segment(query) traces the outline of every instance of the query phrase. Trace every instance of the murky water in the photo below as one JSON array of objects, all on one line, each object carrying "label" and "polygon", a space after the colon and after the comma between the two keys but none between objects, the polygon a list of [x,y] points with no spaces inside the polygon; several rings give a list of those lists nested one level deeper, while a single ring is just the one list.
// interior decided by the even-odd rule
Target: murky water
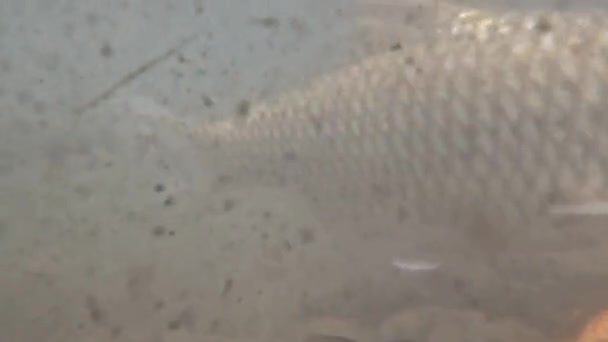
[{"label": "murky water", "polygon": [[[0,330],[3,341],[166,341],[467,341],[547,341],[598,342],[579,333],[589,320],[608,305],[608,230],[602,217],[558,221],[504,231],[489,225],[465,227],[416,223],[398,210],[390,217],[381,209],[395,203],[388,202],[362,215],[340,202],[319,211],[320,204],[288,187],[263,184],[236,184],[228,174],[211,163],[198,143],[180,130],[163,123],[167,116],[193,124],[209,118],[244,117],[260,101],[296,89],[338,68],[389,50],[400,50],[428,38],[436,22],[431,1],[370,0],[250,1],[195,0],[182,2],[158,0],[75,1],[5,0],[0,6]],[[501,12],[513,8],[551,8],[583,10],[602,7],[601,1],[524,3],[504,1],[467,3]],[[596,335],[607,328],[594,325]]]}]

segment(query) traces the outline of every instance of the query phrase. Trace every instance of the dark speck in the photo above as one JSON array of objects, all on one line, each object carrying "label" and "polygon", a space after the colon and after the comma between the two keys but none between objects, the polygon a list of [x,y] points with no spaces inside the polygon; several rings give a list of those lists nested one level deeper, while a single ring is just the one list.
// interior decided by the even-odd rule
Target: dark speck
[{"label": "dark speck", "polygon": [[100,51],[100,55],[106,58],[108,58],[112,57],[114,52],[113,49],[109,43],[106,42],[101,46]]},{"label": "dark speck", "polygon": [[250,102],[247,100],[242,100],[238,103],[237,108],[237,114],[239,117],[246,118],[250,113]]},{"label": "dark speck", "polygon": [[301,244],[306,244],[311,243],[315,241],[315,237],[314,232],[313,230],[306,228],[304,228],[299,231],[300,241],[303,243]]},{"label": "dark speck", "polygon": [[164,200],[163,205],[166,207],[173,206],[175,204],[175,200],[174,197],[170,196],[169,196]]},{"label": "dark speck", "polygon": [[548,19],[543,17],[540,17],[535,24],[534,27],[538,32],[542,33],[546,33],[552,30],[552,26]]},{"label": "dark speck", "polygon": [[272,217],[272,213],[269,211],[264,211],[263,214],[263,218],[266,219],[270,219]]},{"label": "dark speck", "polygon": [[154,186],[154,190],[159,193],[164,191],[165,190],[165,186],[164,185],[159,183]]},{"label": "dark speck", "polygon": [[212,320],[211,324],[210,322],[209,331],[212,335],[213,334],[217,332],[220,326],[220,320],[216,318],[217,319]]},{"label": "dark speck", "polygon": [[231,182],[232,181],[232,177],[228,175],[222,175],[218,177],[216,181],[218,184],[222,184],[223,185]]},{"label": "dark speck", "polygon": [[312,124],[314,129],[317,134],[321,134],[323,131],[323,122],[316,118],[312,118],[311,121]]},{"label": "dark speck", "polygon": [[178,55],[178,60],[180,63],[184,63],[186,62],[186,58],[181,54]]},{"label": "dark speck", "polygon": [[209,107],[209,108],[214,106],[214,101],[210,97],[206,95],[202,95],[203,104],[207,107]]},{"label": "dark speck", "polygon": [[197,315],[195,311],[191,308],[186,308],[180,313],[178,318],[186,329],[192,332],[195,328],[197,320]]},{"label": "dark speck", "polygon": [[296,161],[297,157],[296,153],[292,151],[288,151],[283,154],[283,159],[288,162]]},{"label": "dark speck", "polygon": [[236,205],[236,200],[232,199],[226,199],[223,204],[223,210],[226,212],[230,211],[234,209]]},{"label": "dark speck", "polygon": [[224,297],[228,295],[231,291],[233,288],[234,282],[232,278],[230,277],[228,277],[224,282],[223,288],[222,289],[221,296]]},{"label": "dark speck", "polygon": [[178,319],[174,319],[176,320],[172,320],[167,324],[167,328],[170,330],[176,330],[180,329],[182,325],[180,320]]},{"label": "dark speck", "polygon": [[158,300],[155,304],[154,306],[156,310],[162,310],[165,306],[165,305],[164,301],[160,300]]},{"label": "dark speck", "polygon": [[175,319],[170,321],[167,326],[169,330],[177,330],[183,328],[187,330],[191,331],[195,328],[196,320],[196,315],[194,311],[190,308],[185,308],[187,309],[182,310],[179,314]]},{"label": "dark speck", "polygon": [[175,236],[176,232],[175,234],[175,231],[171,230],[173,231],[169,231],[168,235],[169,233],[169,236]]},{"label": "dark speck", "polygon": [[274,28],[278,27],[280,23],[278,18],[272,17],[265,17],[263,18],[258,18],[253,20],[255,24],[256,23],[264,27],[269,28]]},{"label": "dark speck", "polygon": [[288,250],[288,252],[293,250],[293,248],[291,244],[288,240],[284,240],[284,246],[286,250],[287,252]]},{"label": "dark speck", "polygon": [[123,328],[121,326],[117,326],[113,328],[112,327],[111,334],[113,338],[115,338],[119,337],[122,333],[123,332]]},{"label": "dark speck", "polygon": [[400,43],[397,43],[393,45],[390,47],[391,52],[392,51],[396,51],[401,50],[402,47]]},{"label": "dark speck", "polygon": [[162,226],[155,226],[152,231],[153,235],[157,237],[160,237],[165,235],[166,233],[166,228]]},{"label": "dark speck", "polygon": [[85,306],[88,312],[90,319],[95,323],[103,323],[105,319],[105,314],[98,301],[96,297],[90,295],[86,297]]}]

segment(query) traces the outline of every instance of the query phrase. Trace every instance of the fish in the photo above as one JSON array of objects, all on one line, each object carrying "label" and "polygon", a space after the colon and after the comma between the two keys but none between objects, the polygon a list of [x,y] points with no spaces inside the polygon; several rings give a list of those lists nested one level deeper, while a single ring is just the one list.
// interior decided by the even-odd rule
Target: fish
[{"label": "fish", "polygon": [[186,132],[222,170],[231,170],[224,179],[292,188],[321,207],[344,210],[363,216],[376,209],[399,220],[403,218],[433,223],[482,222],[509,224],[541,220],[561,213],[605,215],[608,195],[608,11],[557,11],[547,10],[501,11],[483,10],[448,4],[437,4],[438,12],[444,11],[428,40],[402,43],[400,49],[391,49],[317,78],[304,86],[253,106],[239,116],[194,125],[174,118],[165,118],[166,122]]},{"label": "fish", "polygon": [[608,310],[603,310],[590,319],[584,326],[577,337],[575,342],[600,342],[608,340]]}]

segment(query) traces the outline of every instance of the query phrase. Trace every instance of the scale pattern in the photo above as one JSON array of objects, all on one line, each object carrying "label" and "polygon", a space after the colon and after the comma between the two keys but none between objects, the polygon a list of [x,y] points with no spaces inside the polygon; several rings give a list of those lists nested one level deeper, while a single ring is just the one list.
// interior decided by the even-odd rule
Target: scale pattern
[{"label": "scale pattern", "polygon": [[304,89],[287,93],[268,103],[254,107],[249,116],[185,128],[231,168],[269,179],[299,185],[322,197],[343,191],[345,201],[360,199],[368,204],[377,203],[380,195],[396,198],[408,214],[426,219],[454,220],[459,219],[521,220],[536,217],[555,203],[579,203],[604,200],[608,157],[608,15],[604,13],[518,13],[498,14],[461,9],[446,23],[439,23],[433,40],[383,54],[317,79]]}]

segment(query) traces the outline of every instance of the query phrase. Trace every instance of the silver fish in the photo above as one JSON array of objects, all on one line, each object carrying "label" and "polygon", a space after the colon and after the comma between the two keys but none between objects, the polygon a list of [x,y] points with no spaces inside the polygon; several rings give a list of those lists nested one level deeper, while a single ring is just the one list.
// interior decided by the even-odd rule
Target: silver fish
[{"label": "silver fish", "polygon": [[452,14],[449,21],[438,23],[432,39],[381,54],[318,79],[304,89],[287,93],[268,103],[256,106],[244,117],[204,124],[198,128],[184,127],[215,157],[214,161],[232,171],[235,178],[296,187],[323,205],[354,206],[363,211],[378,207],[393,210],[396,216],[443,222],[482,220],[494,222],[515,222],[541,218],[552,212],[584,212],[587,205],[596,213],[607,199],[608,155],[608,12],[526,12],[494,13],[446,6]]}]

